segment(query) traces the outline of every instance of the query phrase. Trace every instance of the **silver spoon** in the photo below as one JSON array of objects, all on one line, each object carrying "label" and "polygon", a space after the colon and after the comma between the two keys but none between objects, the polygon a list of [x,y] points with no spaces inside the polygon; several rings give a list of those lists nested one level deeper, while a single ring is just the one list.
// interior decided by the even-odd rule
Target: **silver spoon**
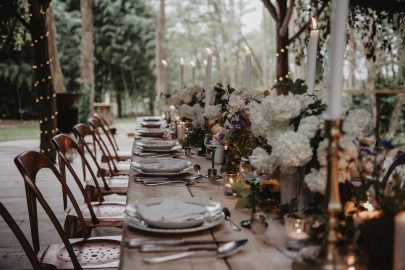
[{"label": "silver spoon", "polygon": [[246,238],[241,240],[231,241],[225,244],[220,246],[214,250],[198,250],[179,253],[167,256],[145,258],[142,260],[146,263],[152,264],[159,263],[176,260],[188,257],[195,255],[215,255],[218,257],[222,258],[231,256],[240,250],[248,241]]},{"label": "silver spoon", "polygon": [[241,229],[231,218],[231,214],[229,209],[225,207],[224,207],[222,211],[223,211],[225,215],[225,219],[232,225],[233,230],[237,231],[241,231]]}]

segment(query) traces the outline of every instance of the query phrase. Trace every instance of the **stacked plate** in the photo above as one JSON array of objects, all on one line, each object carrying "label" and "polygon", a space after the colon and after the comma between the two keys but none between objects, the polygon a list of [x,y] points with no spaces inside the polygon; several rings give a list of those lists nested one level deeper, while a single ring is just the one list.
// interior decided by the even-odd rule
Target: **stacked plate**
[{"label": "stacked plate", "polygon": [[185,174],[189,172],[193,169],[191,162],[179,159],[144,159],[146,160],[134,161],[131,164],[133,170],[137,173],[141,175],[158,176],[175,176]]},{"label": "stacked plate", "polygon": [[138,141],[136,142],[136,146],[141,150],[145,152],[152,152],[167,153],[180,151],[182,148],[180,144],[176,141],[168,140],[162,141],[164,140],[150,140],[148,141]]},{"label": "stacked plate", "polygon": [[164,120],[163,117],[155,116],[148,116],[140,118],[142,121],[153,122],[163,121]]},{"label": "stacked plate", "polygon": [[186,233],[204,230],[211,228],[221,223],[224,218],[220,202],[204,200],[193,198],[171,197],[155,197],[137,201],[133,204],[129,204],[126,208],[125,222],[130,226],[144,231],[164,233]]},{"label": "stacked plate", "polygon": [[148,137],[163,137],[168,131],[167,129],[163,128],[139,128],[141,129],[137,129],[136,132],[139,136]]},{"label": "stacked plate", "polygon": [[160,128],[165,127],[166,123],[167,122],[161,121],[143,121],[142,123],[141,121],[141,126],[147,128]]}]

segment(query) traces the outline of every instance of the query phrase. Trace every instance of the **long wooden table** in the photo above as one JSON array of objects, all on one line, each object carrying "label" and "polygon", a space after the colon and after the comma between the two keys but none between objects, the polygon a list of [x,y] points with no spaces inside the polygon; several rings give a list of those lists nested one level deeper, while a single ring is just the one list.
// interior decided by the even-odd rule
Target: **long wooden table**
[{"label": "long wooden table", "polygon": [[[269,225],[265,233],[261,235],[252,234],[250,230],[242,228],[242,231],[233,231],[231,225],[226,220],[218,226],[212,229],[190,234],[182,234],[170,235],[149,233],[134,229],[124,225],[121,254],[120,269],[163,269],[167,270],[172,269],[180,270],[185,269],[199,269],[204,270],[211,269],[239,269],[243,270],[252,269],[290,269],[292,264],[292,260],[284,255],[279,248],[284,248],[285,238],[283,226],[277,221],[267,218]],[[158,264],[145,264],[142,260],[143,258],[167,255],[173,253],[158,252],[160,253],[142,253],[137,249],[125,247],[125,241],[135,238],[140,239],[190,239],[221,240],[231,240],[247,238],[249,241],[244,247],[242,251],[231,257],[222,259],[214,256],[199,256]],[[237,200],[232,196],[224,195],[222,186],[212,184],[205,180],[195,184],[187,186],[183,184],[174,184],[158,186],[146,186],[141,183],[134,181],[136,175],[131,170],[129,182],[129,188],[127,198],[127,204],[130,204],[138,200],[153,197],[168,196],[174,195],[188,197],[194,197],[219,201],[224,207],[228,207],[231,211],[232,219],[238,223],[242,220],[250,218],[250,210],[246,209],[238,210],[233,208]],[[180,158],[186,159],[195,164],[200,164],[202,168],[202,173],[206,174],[208,168],[211,164],[205,157],[193,156],[187,159],[184,155]],[[139,157],[134,156],[133,159],[139,159]]]}]

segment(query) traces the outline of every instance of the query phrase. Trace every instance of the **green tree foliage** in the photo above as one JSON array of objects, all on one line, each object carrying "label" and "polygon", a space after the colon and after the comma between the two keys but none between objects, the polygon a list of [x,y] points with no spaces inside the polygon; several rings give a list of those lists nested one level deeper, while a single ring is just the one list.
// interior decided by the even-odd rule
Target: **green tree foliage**
[{"label": "green tree foliage", "polygon": [[[145,1],[130,1],[120,0],[116,1],[102,0],[95,0],[93,4],[94,22],[96,100],[101,101],[104,94],[109,92],[122,101],[127,97],[139,100],[146,98],[153,100],[155,80],[154,75],[154,53],[155,23],[154,12]],[[35,103],[35,93],[31,93],[32,75],[31,64],[30,37],[21,23],[15,15],[11,16],[11,11],[21,10],[23,15],[27,9],[22,0],[17,6],[16,1],[1,1],[0,10],[0,118],[19,118],[19,103],[25,111],[26,117],[33,118],[37,117]],[[59,56],[62,69],[65,76],[65,83],[69,92],[80,92],[80,35],[81,29],[80,0],[56,0],[52,2],[54,12]],[[11,29],[15,31],[7,31]]]}]

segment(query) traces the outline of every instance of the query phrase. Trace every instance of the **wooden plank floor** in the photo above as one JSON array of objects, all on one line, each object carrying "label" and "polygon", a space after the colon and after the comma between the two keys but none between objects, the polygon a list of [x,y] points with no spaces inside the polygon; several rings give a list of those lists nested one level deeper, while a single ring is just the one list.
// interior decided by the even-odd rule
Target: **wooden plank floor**
[{"label": "wooden plank floor", "polygon": [[[1,169],[0,178],[0,201],[5,205],[22,229],[28,239],[30,240],[29,221],[24,188],[21,176],[14,164],[13,160],[15,156],[25,151],[38,149],[39,139],[33,140],[10,141],[0,142],[0,165]],[[0,269],[31,269],[31,266],[18,242],[1,217],[0,219]],[[39,185],[45,196],[55,212],[61,223],[63,224],[65,215],[62,204],[60,186],[56,179],[49,173],[45,171],[39,174],[41,183]],[[46,215],[39,206],[39,230],[42,247],[52,243],[59,243],[60,239]],[[132,148],[133,138],[127,137],[127,132],[133,132],[133,125],[129,124],[122,124],[117,126],[118,130],[117,140],[121,150],[128,150]],[[111,228],[113,229],[98,229],[93,232],[93,235],[121,235],[121,229]],[[76,171],[81,172],[80,160],[76,158],[74,164]],[[107,199],[125,201],[125,197],[113,195]],[[77,188],[73,189],[75,195],[81,196]],[[70,187],[75,187],[73,183]]]}]

